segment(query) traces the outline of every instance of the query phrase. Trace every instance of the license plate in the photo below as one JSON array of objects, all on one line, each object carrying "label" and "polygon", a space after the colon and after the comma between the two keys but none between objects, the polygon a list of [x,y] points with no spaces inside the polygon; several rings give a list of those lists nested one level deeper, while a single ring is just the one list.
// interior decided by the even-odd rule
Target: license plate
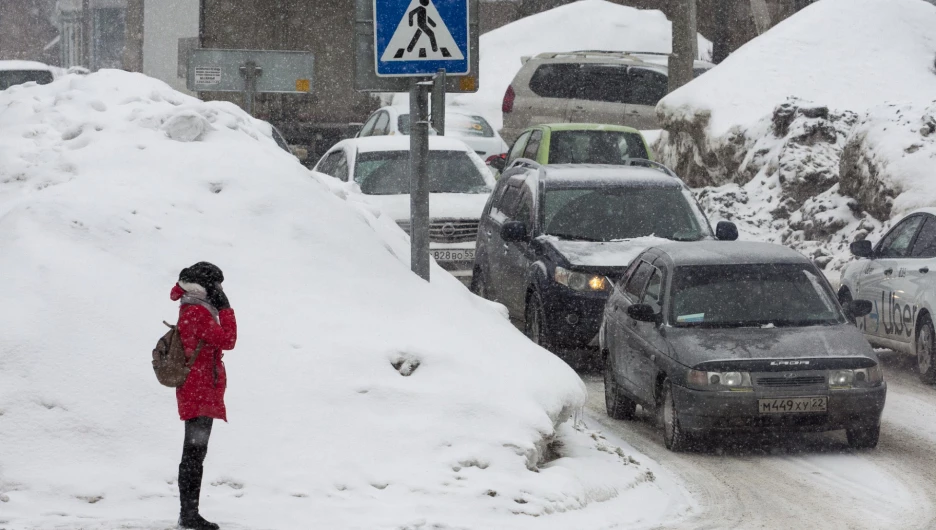
[{"label": "license plate", "polygon": [[758,399],[758,411],[762,414],[812,413],[821,412],[827,412],[827,397],[798,397],[798,398]]},{"label": "license plate", "polygon": [[437,261],[474,261],[475,257],[475,249],[436,249],[431,251],[433,258]]}]

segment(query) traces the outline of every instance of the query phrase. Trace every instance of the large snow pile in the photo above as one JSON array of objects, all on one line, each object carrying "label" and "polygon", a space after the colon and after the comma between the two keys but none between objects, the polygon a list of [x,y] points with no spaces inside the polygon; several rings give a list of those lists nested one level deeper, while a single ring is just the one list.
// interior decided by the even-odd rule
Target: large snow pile
[{"label": "large snow pile", "polygon": [[563,362],[526,340],[500,313],[434,265],[431,285],[408,273],[408,241],[392,220],[365,206],[352,192],[321,183],[271,140],[270,128],[229,103],[203,103],[139,74],[105,71],[87,76],[69,75],[47,86],[19,86],[0,93],[0,266],[4,280],[0,322],[0,528],[168,528],[178,514],[176,476],[182,438],[173,391],[157,384],[150,365],[150,351],[178,310],[167,297],[181,267],[205,259],[221,265],[240,328],[237,349],[227,353],[229,425],[216,421],[209,450],[202,499],[202,512],[232,528],[511,528],[552,521],[555,528],[588,527],[565,518],[612,506],[625,522],[662,516],[670,502],[647,469],[567,420],[585,401],[584,384]]},{"label": "large snow pile", "polygon": [[[524,18],[480,36],[480,88],[477,93],[448,96],[452,104],[472,108],[486,117],[494,128],[499,130],[503,123],[501,108],[504,93],[523,64],[521,58],[548,52],[563,52],[581,50],[602,50],[664,52],[669,53],[672,49],[672,24],[659,10],[641,10],[616,4],[605,0],[582,0]],[[700,56],[707,59],[712,55],[712,43],[700,35],[697,40]],[[394,95],[394,103],[404,103],[409,100],[406,95]]]},{"label": "large snow pile", "polygon": [[893,219],[917,207],[936,204],[932,185],[936,124],[933,102],[936,98],[936,33],[936,7],[921,0],[824,0],[806,8],[740,49],[712,71],[663,99],[657,109],[665,130],[656,147],[661,159],[696,187],[715,186],[702,192],[706,206],[728,218],[744,221],[748,237],[786,243],[814,256],[832,272],[848,259],[847,244],[858,237],[878,237]]}]

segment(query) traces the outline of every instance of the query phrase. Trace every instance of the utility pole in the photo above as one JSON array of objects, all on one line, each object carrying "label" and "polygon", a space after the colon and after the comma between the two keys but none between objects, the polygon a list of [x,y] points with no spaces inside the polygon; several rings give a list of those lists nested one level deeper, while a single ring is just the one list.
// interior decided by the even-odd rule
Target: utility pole
[{"label": "utility pole", "polygon": [[92,23],[91,0],[82,0],[81,27],[81,41],[82,63],[86,68],[91,69],[92,49],[93,36],[92,34],[93,28]]},{"label": "utility pole", "polygon": [[696,0],[671,0],[674,4],[672,28],[672,52],[670,56],[668,66],[669,78],[668,91],[672,92],[692,80],[694,61],[698,56],[697,7]]}]

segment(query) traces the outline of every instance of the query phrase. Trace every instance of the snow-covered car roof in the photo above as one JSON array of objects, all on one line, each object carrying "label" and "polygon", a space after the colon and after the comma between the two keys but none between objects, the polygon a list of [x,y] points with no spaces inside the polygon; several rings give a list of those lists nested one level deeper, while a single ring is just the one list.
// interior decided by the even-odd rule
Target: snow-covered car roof
[{"label": "snow-covered car roof", "polygon": [[691,265],[735,265],[785,263],[810,263],[809,259],[798,252],[782,245],[769,243],[742,241],[701,241],[697,242],[678,242],[661,244],[653,247],[663,252],[673,261],[676,266]]},{"label": "snow-covered car roof", "polygon": [[43,63],[33,61],[11,60],[0,60],[0,71],[27,70],[53,71],[53,68]]},{"label": "snow-covered car roof", "polygon": [[[410,136],[376,136],[350,139],[344,140],[335,145],[335,148],[355,148],[359,152],[391,151],[410,150]],[[429,136],[429,149],[443,151],[461,151],[474,153],[472,149],[462,141],[456,138],[440,136]]]}]

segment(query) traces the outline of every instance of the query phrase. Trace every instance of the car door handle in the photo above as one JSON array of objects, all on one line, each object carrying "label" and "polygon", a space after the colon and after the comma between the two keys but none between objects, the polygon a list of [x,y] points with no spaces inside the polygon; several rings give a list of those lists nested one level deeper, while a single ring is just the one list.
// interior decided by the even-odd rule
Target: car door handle
[{"label": "car door handle", "polygon": [[919,269],[919,272],[924,274],[928,273],[930,269],[927,267],[925,266]]},{"label": "car door handle", "polygon": [[893,268],[888,268],[883,271],[885,275],[886,275],[890,276],[893,272]]}]

